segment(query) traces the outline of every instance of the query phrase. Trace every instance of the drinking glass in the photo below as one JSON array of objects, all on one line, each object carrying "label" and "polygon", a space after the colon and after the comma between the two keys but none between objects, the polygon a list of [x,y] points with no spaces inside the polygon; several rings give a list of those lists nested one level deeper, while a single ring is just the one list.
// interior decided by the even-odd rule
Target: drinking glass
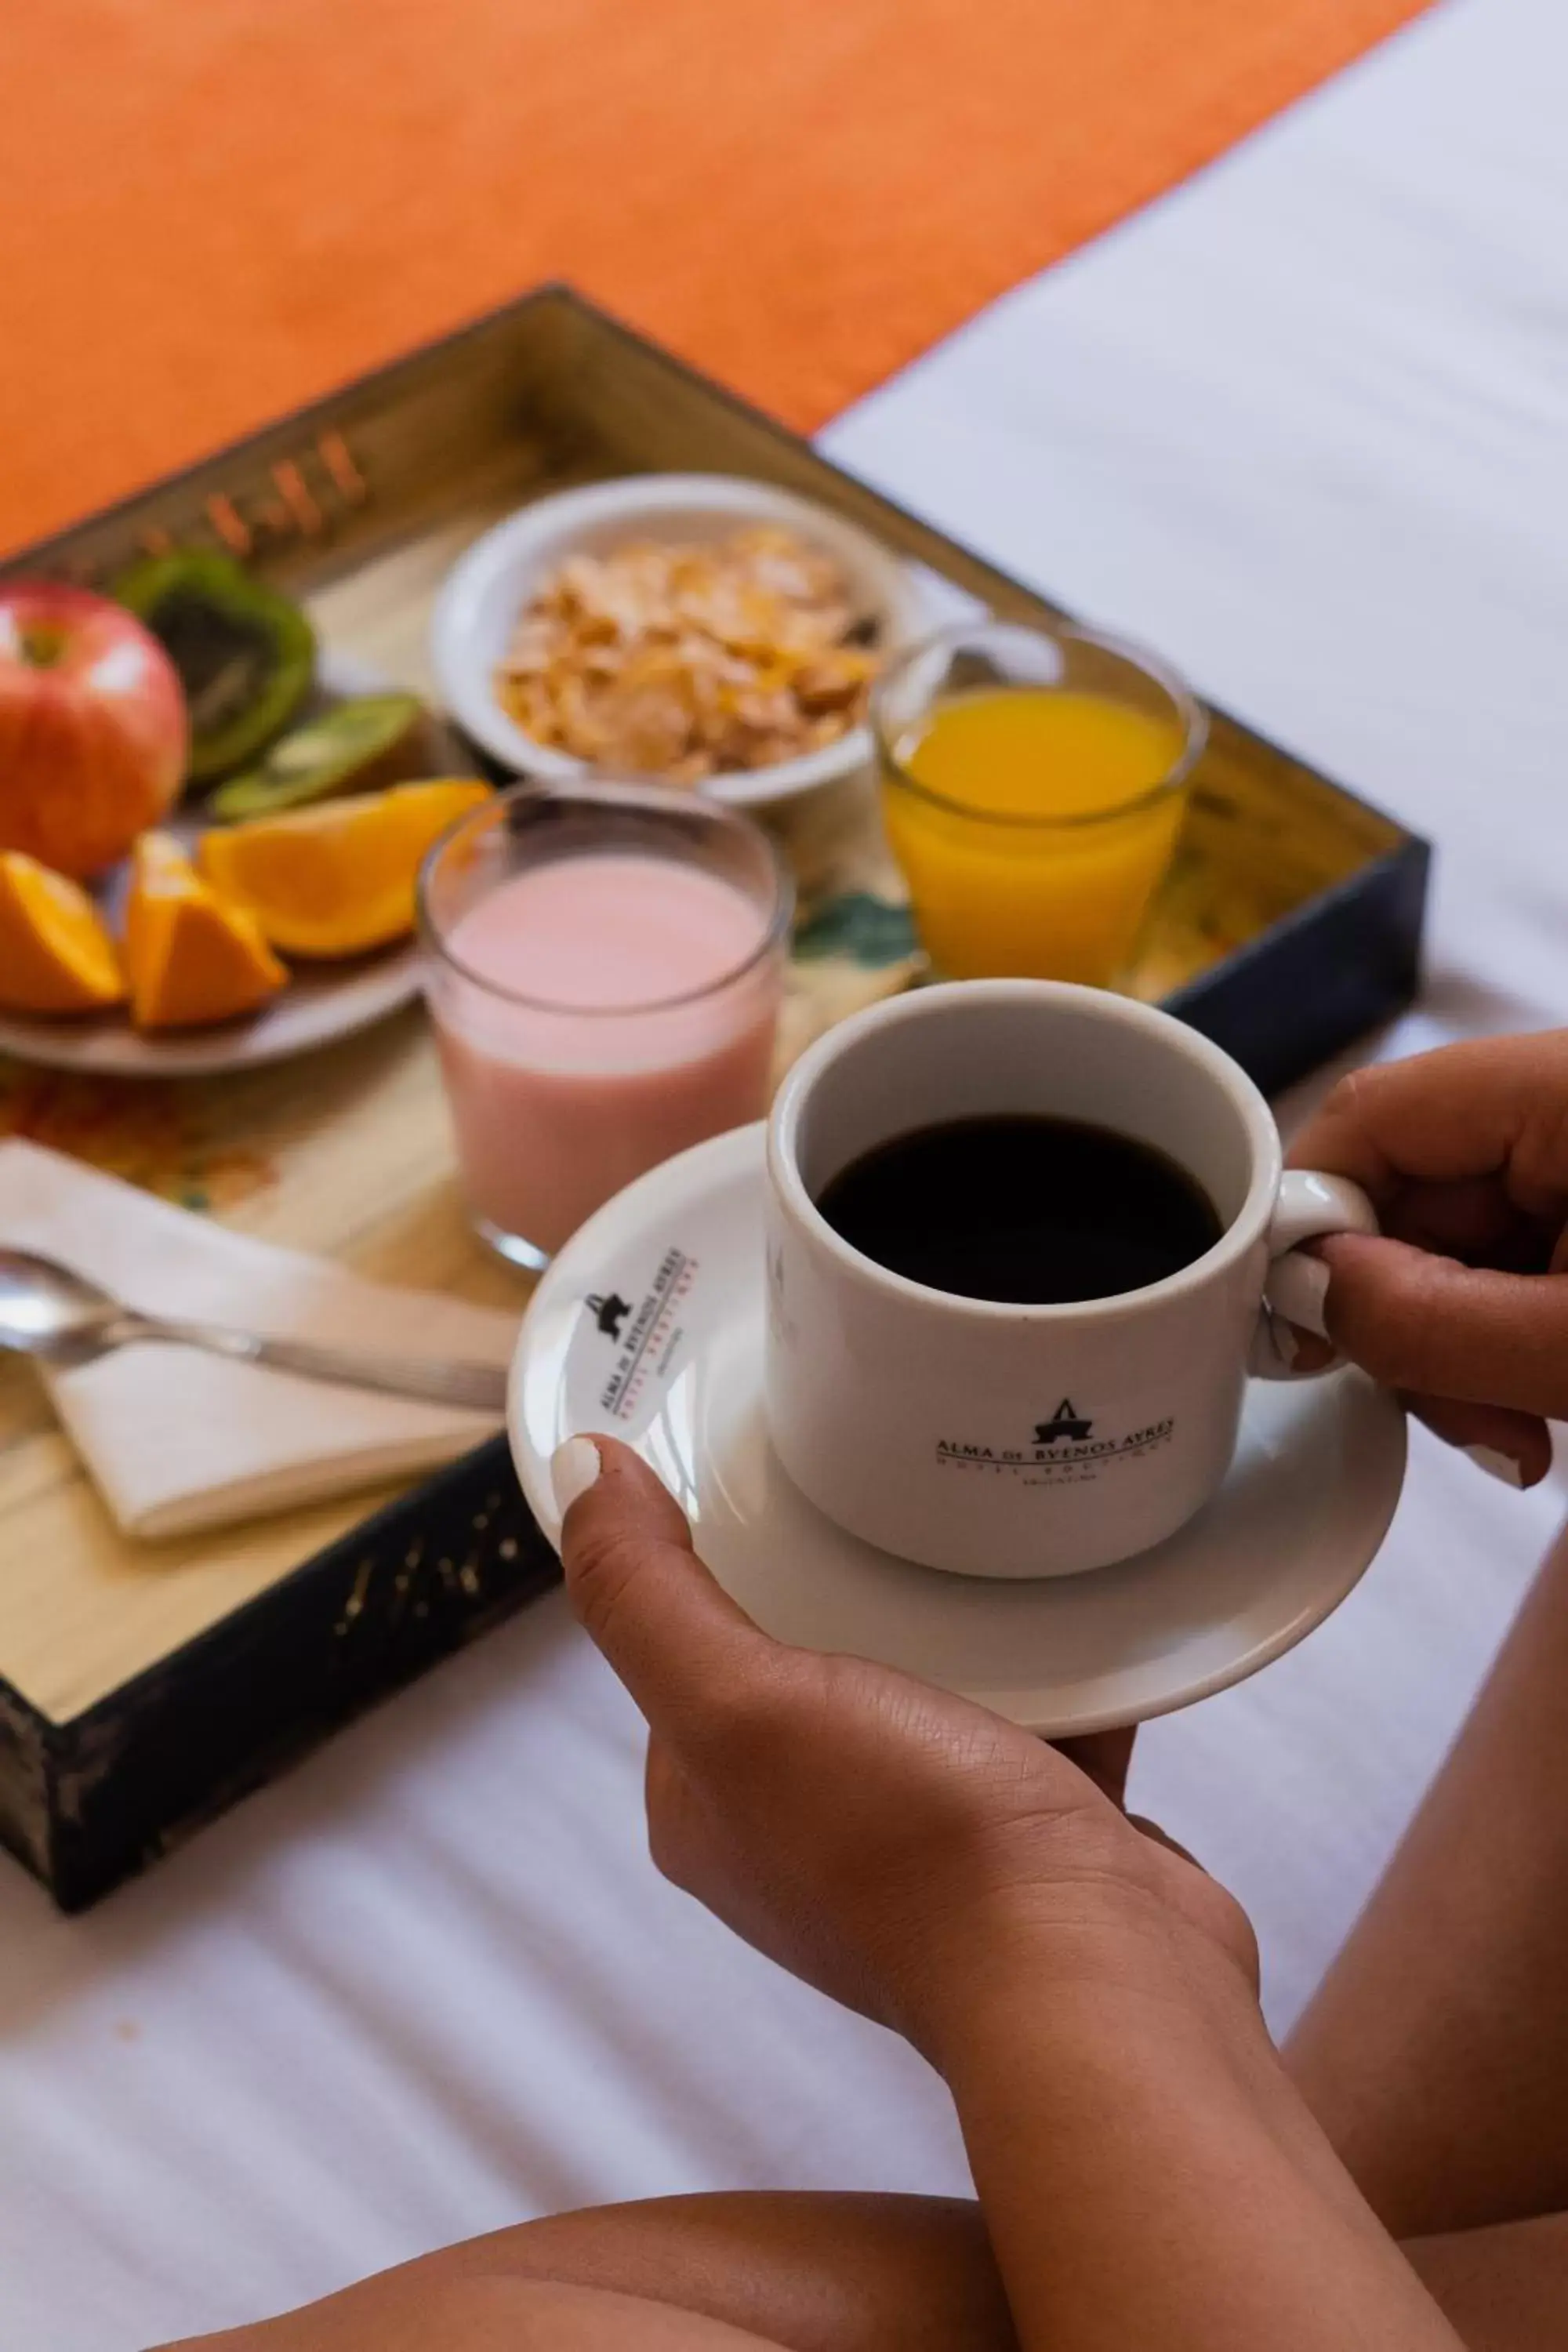
[{"label": "drinking glass", "polygon": [[[426,982],[464,1188],[475,1232],[509,1262],[536,1270],[587,1215],[637,1174],[698,1141],[760,1117],[766,1107],[793,905],[793,887],[766,835],[744,816],[687,793],[596,780],[592,785],[520,783],[476,811],[437,845],[424,866],[419,892]],[[549,971],[539,978],[542,940],[549,940]],[[707,877],[706,890],[674,877]]]},{"label": "drinking glass", "polygon": [[[1185,788],[1206,740],[1205,714],[1182,682],[1161,664],[1107,636],[1066,622],[1029,625],[988,620],[949,627],[904,652],[880,678],[871,697],[888,835],[907,882],[921,940],[939,972],[951,978],[1039,977],[1111,986],[1124,974],[1150,904],[1170,862],[1184,813]],[[914,772],[922,744],[949,705],[987,698],[985,736],[972,735],[973,764],[935,786]],[[1057,701],[1047,714],[1019,708],[1044,695]],[[1052,723],[1045,730],[1014,724],[1043,716]],[[960,738],[950,734],[950,767]]]}]

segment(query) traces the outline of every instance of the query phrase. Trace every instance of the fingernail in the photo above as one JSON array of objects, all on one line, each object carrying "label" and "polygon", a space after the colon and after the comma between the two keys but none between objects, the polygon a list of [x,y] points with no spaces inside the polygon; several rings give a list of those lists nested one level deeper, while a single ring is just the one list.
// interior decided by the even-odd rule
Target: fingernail
[{"label": "fingernail", "polygon": [[1330,1281],[1330,1268],[1320,1259],[1293,1249],[1277,1260],[1269,1270],[1268,1296],[1274,1311],[1294,1325],[1321,1337],[1328,1338],[1323,1310]]},{"label": "fingernail", "polygon": [[576,1435],[564,1442],[552,1456],[551,1474],[553,1495],[563,1519],[574,1503],[595,1483],[603,1466],[598,1448],[590,1438]]},{"label": "fingernail", "polygon": [[1463,1449],[1474,1464],[1489,1476],[1517,1490],[1522,1490],[1525,1483],[1522,1466],[1518,1460],[1503,1452],[1477,1443]]}]

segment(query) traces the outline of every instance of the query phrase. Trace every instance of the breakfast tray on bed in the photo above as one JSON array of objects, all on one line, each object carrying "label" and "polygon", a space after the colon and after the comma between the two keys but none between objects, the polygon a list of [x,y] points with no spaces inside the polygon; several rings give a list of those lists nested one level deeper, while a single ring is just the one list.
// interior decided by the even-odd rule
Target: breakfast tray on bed
[{"label": "breakfast tray on bed", "polygon": [[[89,1903],[348,1717],[504,1616],[555,1578],[555,1562],[524,1508],[500,1439],[410,1491],[349,1499],[190,1540],[135,1546],[116,1532],[25,1367],[0,1370],[0,1837],[68,1910]],[[1025,621],[1057,609],[823,460],[810,447],[563,289],[545,289],[1,565],[100,585],[139,553],[188,543],[227,547],[307,603],[327,649],[428,695],[426,619],[442,573],[477,532],[528,498],[564,484],[646,469],[734,473],[786,487],[840,511],[965,596]],[[0,1130],[32,1135],[264,1237],[334,1256],[363,1274],[522,1309],[525,1287],[469,1239],[454,1184],[439,1083],[421,1013],[410,1010],[356,1039],[285,1066],[184,1082],[111,1082],[0,1066]],[[1415,988],[1428,852],[1423,841],[1223,714],[1215,711],[1182,851],[1152,926],[1134,984],[1224,1044],[1267,1088],[1282,1086],[1400,1008]],[[865,793],[801,803],[783,822],[803,898],[781,1058],[846,1012],[918,976],[909,922]]]}]

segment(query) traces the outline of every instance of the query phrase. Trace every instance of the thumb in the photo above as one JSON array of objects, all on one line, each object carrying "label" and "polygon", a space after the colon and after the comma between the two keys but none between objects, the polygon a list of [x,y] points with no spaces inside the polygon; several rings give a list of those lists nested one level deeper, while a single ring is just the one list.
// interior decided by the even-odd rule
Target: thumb
[{"label": "thumb", "polygon": [[561,1544],[567,1591],[574,1612],[653,1727],[673,1740],[694,1725],[768,1640],[726,1594],[694,1553],[688,1521],[655,1474],[629,1449],[609,1439],[577,1435],[560,1446],[552,1461],[552,1482],[563,1514]]},{"label": "thumb", "polygon": [[1508,1407],[1552,1419],[1568,1415],[1568,1275],[1519,1276],[1478,1268],[1393,1240],[1339,1234],[1314,1245],[1330,1274],[1323,1315],[1328,1334],[1343,1351],[1381,1382],[1397,1390]]}]

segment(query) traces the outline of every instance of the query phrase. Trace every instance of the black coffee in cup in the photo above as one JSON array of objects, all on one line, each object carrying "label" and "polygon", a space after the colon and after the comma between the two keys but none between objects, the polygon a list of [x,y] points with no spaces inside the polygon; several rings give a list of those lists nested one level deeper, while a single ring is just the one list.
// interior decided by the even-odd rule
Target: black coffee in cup
[{"label": "black coffee in cup", "polygon": [[820,1213],[844,1240],[883,1268],[931,1288],[969,1298],[1026,1305],[1081,1303],[1142,1289],[1192,1264],[1219,1241],[1223,1224],[1205,1192],[1184,1169],[1154,1147],[1099,1126],[1055,1117],[1011,1114],[967,1118],[924,1127],[873,1147],[833,1177],[816,1202]]}]

